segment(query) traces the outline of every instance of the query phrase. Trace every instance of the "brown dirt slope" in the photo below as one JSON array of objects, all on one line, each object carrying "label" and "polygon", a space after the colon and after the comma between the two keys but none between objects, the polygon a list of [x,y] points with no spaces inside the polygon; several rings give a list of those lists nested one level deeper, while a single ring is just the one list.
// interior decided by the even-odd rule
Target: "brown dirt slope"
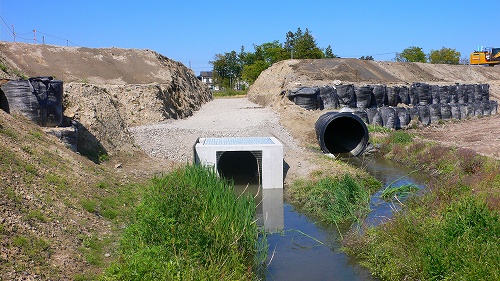
[{"label": "brown dirt slope", "polygon": [[82,151],[99,150],[109,154],[126,153],[137,150],[133,143],[128,127],[155,123],[170,119],[184,118],[191,115],[213,97],[207,86],[196,78],[194,72],[183,65],[153,51],[113,48],[93,49],[19,43],[0,42],[0,63],[2,67],[0,78],[17,79],[22,77],[51,76],[64,82],[64,115],[78,121],[80,134],[78,144]]}]

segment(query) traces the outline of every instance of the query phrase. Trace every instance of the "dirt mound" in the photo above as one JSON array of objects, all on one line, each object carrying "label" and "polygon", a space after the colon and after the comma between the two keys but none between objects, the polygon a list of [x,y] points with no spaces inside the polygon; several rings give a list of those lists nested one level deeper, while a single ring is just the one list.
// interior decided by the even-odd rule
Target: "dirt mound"
[{"label": "dirt mound", "polygon": [[142,50],[111,48],[96,49],[0,42],[0,62],[3,71],[1,78],[17,79],[23,77],[52,76],[64,82],[64,97],[65,115],[79,122],[79,130],[80,134],[78,144],[82,152],[99,150],[98,154],[137,151],[127,127],[155,123],[170,119],[184,118],[189,116],[203,104],[212,99],[212,94],[206,85],[197,79],[193,71],[181,64],[150,50]]},{"label": "dirt mound", "polygon": [[419,63],[407,63],[372,61],[366,61],[354,59],[320,59],[318,60],[289,60],[278,62],[263,72],[249,89],[248,95],[249,99],[262,105],[272,105],[280,99],[280,94],[284,91],[296,88],[300,86],[314,86],[352,83],[358,85],[376,84],[380,83],[390,85],[408,85],[414,82],[424,82],[432,84],[450,85],[456,83],[490,83],[490,94],[493,99],[500,100],[500,67],[491,67],[460,65],[450,65]]}]

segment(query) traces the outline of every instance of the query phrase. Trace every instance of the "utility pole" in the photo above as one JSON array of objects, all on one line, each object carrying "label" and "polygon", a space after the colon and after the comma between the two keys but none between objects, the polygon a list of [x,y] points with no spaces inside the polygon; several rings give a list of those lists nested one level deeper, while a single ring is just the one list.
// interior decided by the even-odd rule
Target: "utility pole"
[{"label": "utility pole", "polygon": [[11,24],[12,28],[13,38],[14,42],[16,42],[16,35],[13,23],[12,26]]},{"label": "utility pole", "polygon": [[34,42],[36,45],[36,30],[35,29],[33,30],[34,34]]}]

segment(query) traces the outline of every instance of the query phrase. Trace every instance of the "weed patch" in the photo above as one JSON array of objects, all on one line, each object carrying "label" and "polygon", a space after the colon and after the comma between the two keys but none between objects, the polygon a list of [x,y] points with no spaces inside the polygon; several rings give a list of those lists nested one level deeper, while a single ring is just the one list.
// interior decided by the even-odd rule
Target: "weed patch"
[{"label": "weed patch", "polygon": [[162,177],[155,178],[145,193],[142,203],[137,207],[132,224],[126,229],[120,244],[119,258],[106,272],[102,279],[107,280],[228,280],[255,279],[255,273],[264,260],[254,260],[260,250],[267,253],[267,248],[262,247],[263,241],[259,239],[258,230],[255,220],[255,204],[252,197],[244,196],[237,198],[231,185],[219,178],[213,170],[199,166],[187,166]]},{"label": "weed patch", "polygon": [[369,204],[370,197],[369,188],[365,186],[362,182],[354,179],[351,176],[345,175],[341,178],[323,178],[318,181],[306,180],[299,180],[294,182],[288,191],[291,198],[291,203],[295,205],[300,209],[318,218],[322,221],[332,224],[341,224],[347,222],[360,221],[370,211]]}]

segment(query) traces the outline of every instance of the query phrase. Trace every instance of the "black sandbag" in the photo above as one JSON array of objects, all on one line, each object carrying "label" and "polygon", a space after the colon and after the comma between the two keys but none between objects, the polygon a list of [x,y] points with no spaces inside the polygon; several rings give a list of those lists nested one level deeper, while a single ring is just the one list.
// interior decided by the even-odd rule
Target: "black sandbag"
[{"label": "black sandbag", "polygon": [[483,111],[482,104],[480,102],[476,102],[472,104],[474,108],[474,116],[479,116],[477,117],[483,116]]},{"label": "black sandbag", "polygon": [[484,101],[482,102],[481,103],[481,107],[483,114],[483,116],[487,116],[491,115],[491,106],[490,101]]},{"label": "black sandbag", "polygon": [[319,108],[319,100],[318,96],[312,95],[296,95],[294,99],[294,103],[303,108],[309,110],[315,110]]},{"label": "black sandbag", "polygon": [[62,123],[62,107],[63,85],[62,81],[58,80],[55,80],[51,77],[34,77],[28,79],[32,87],[31,89],[33,93],[37,99],[41,107],[42,112],[41,117],[40,124],[38,124],[42,126],[53,127],[60,126]]},{"label": "black sandbag", "polygon": [[356,98],[356,107],[360,109],[365,109],[370,107],[372,100],[373,95],[372,90],[372,88],[368,86],[355,86],[354,89],[355,94]]},{"label": "black sandbag", "polygon": [[418,93],[415,88],[414,90],[413,84],[412,84],[409,89],[409,91],[410,105],[414,105],[415,106],[419,105],[419,97]]},{"label": "black sandbag", "polygon": [[398,116],[398,121],[396,124],[396,129],[400,129],[406,127],[410,122],[410,115],[407,109],[408,108],[400,107],[396,107],[395,110],[397,118]]},{"label": "black sandbag", "polygon": [[431,103],[434,104],[439,104],[440,102],[440,86],[436,85],[431,85],[430,90],[431,88]]},{"label": "black sandbag", "polygon": [[475,101],[474,89],[474,85],[470,84],[466,84],[465,86],[464,84],[465,89],[465,93],[467,96],[468,103],[474,103]]},{"label": "black sandbag", "polygon": [[466,85],[460,84],[458,84],[456,89],[457,93],[457,97],[459,105],[460,104],[464,104],[468,103],[468,96],[466,88]]},{"label": "black sandbag", "polygon": [[455,104],[450,104],[451,116],[451,118],[456,119],[461,119],[461,112],[460,108],[461,108],[459,104],[453,103]]},{"label": "black sandbag", "polygon": [[420,121],[420,113],[418,107],[410,107],[407,109],[410,119],[411,122],[413,120]]},{"label": "black sandbag", "polygon": [[420,117],[420,122],[425,125],[429,125],[431,122],[430,111],[429,106],[425,105],[423,106],[418,106],[419,113]]},{"label": "black sandbag", "polygon": [[320,108],[320,101],[319,94],[320,92],[318,87],[301,87],[296,89],[290,90],[288,96],[294,103],[305,109],[310,110],[314,110]]},{"label": "black sandbag", "polygon": [[365,121],[365,124],[369,124],[368,116],[366,112],[361,110],[358,110],[351,113],[357,116],[362,120],[363,120],[364,123]]},{"label": "black sandbag", "polygon": [[2,86],[2,90],[4,93],[6,100],[6,102],[2,104],[3,109],[8,113],[13,114],[20,114],[24,116],[28,119],[37,124],[41,124],[41,106],[38,101],[35,95],[32,94],[31,86],[29,80],[13,80],[8,82]]},{"label": "black sandbag", "polygon": [[441,118],[441,105],[439,104],[430,104],[429,107],[431,123],[438,122]]},{"label": "black sandbag", "polygon": [[490,102],[491,114],[492,115],[494,115],[498,113],[498,102],[493,100],[488,101]]},{"label": "black sandbag", "polygon": [[442,120],[446,120],[451,119],[452,116],[451,109],[450,105],[446,103],[441,103],[440,106],[440,110],[441,118]]},{"label": "black sandbag", "polygon": [[364,110],[367,113],[368,123],[369,124],[380,126],[383,126],[383,121],[378,108],[368,108]]},{"label": "black sandbag", "polygon": [[431,86],[425,83],[413,83],[411,87],[411,91],[418,97],[418,104],[421,105],[428,105],[432,103],[432,101]]},{"label": "black sandbag", "polygon": [[449,86],[443,85],[445,86],[438,86],[439,99],[439,103],[450,103],[450,97]]},{"label": "black sandbag", "polygon": [[336,87],[337,95],[339,99],[339,103],[340,107],[356,108],[356,100],[354,91],[354,87],[351,83],[346,85],[337,85]]},{"label": "black sandbag", "polygon": [[460,107],[461,118],[459,119],[464,119],[468,118],[472,116],[474,116],[474,106],[471,104],[465,103],[467,104],[461,104]]},{"label": "black sandbag", "polygon": [[447,86],[449,97],[449,103],[454,104],[459,103],[457,91],[457,85],[449,85],[451,86]]},{"label": "black sandbag", "polygon": [[386,88],[387,96],[387,105],[390,106],[396,107],[400,102],[401,104],[401,100],[399,95],[400,87],[396,86],[391,86],[393,87],[388,87]]},{"label": "black sandbag", "polygon": [[489,96],[490,90],[489,92],[490,86],[489,84],[481,84],[482,93],[482,97],[481,100],[484,101],[489,101]]},{"label": "black sandbag", "polygon": [[373,94],[374,100],[372,100],[372,107],[374,106],[378,107],[382,107],[387,105],[387,98],[386,85],[371,85],[372,90]]},{"label": "black sandbag", "polygon": [[396,127],[396,122],[397,117],[394,108],[390,107],[381,107],[380,109],[380,113],[382,117],[383,125],[384,127],[389,128],[395,129]]},{"label": "black sandbag", "polygon": [[474,84],[473,87],[474,98],[474,102],[480,102],[484,101],[482,99],[483,97],[482,88],[481,84]]},{"label": "black sandbag", "polygon": [[406,86],[399,86],[399,99],[402,104],[409,105],[413,103],[411,103],[410,94],[410,89]]},{"label": "black sandbag", "polygon": [[323,86],[319,88],[320,104],[320,108],[321,110],[326,109],[338,109],[339,107],[339,103],[335,88],[331,86]]}]

